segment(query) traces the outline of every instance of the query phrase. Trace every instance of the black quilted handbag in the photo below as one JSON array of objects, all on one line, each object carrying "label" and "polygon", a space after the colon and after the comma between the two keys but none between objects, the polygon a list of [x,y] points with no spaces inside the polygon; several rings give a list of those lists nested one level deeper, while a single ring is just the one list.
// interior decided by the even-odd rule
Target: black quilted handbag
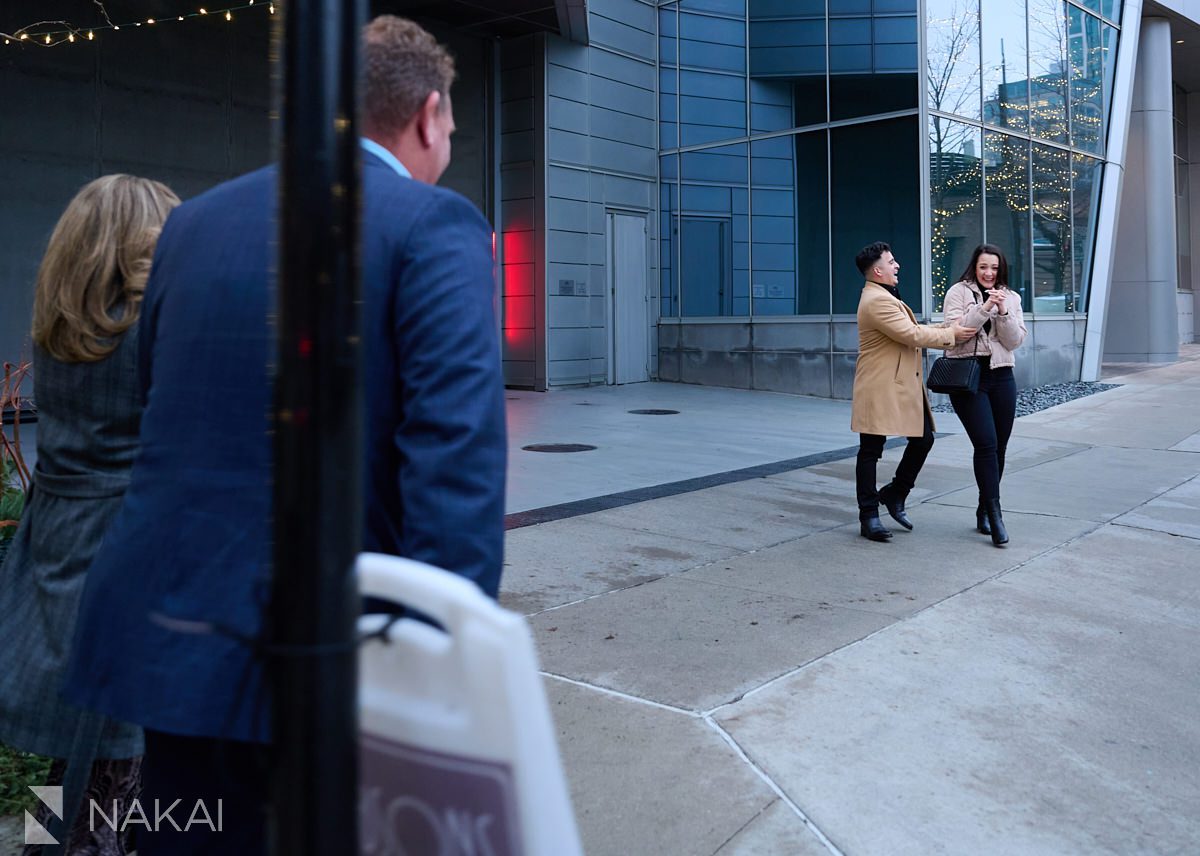
[{"label": "black quilted handbag", "polygon": [[934,361],[927,376],[927,387],[932,392],[945,394],[978,393],[981,370],[977,358],[979,332],[973,338],[975,343],[974,352],[971,357],[963,357],[951,358],[943,356]]},{"label": "black quilted handbag", "polygon": [[927,378],[928,389],[933,392],[946,394],[969,393],[973,394],[978,391],[980,376],[980,365],[975,357],[957,358],[942,357],[938,358],[932,365]]}]

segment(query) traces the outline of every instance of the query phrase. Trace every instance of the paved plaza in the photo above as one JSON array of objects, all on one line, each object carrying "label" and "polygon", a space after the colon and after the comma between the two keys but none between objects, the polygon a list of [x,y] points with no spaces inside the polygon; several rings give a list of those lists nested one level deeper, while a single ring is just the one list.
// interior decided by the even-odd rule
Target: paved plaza
[{"label": "paved plaza", "polygon": [[[1017,420],[1004,486],[1005,515],[1013,541],[1001,550],[973,531],[972,451],[953,414],[938,414],[940,437],[909,505],[917,528],[880,545],[857,536],[849,402],[673,384],[568,390],[545,395],[510,391],[511,467],[504,604],[530,617],[588,856],[968,854],[1195,854],[1200,843],[1200,347],[1186,345],[1179,364],[1111,367],[1105,379],[1122,386]],[[569,455],[526,452],[534,443],[580,443],[597,449]],[[16,853],[20,819],[9,818],[0,836]],[[893,446],[880,468],[884,480],[900,456]]]},{"label": "paved plaza", "polygon": [[[939,414],[939,439],[909,505],[917,529],[880,545],[857,536],[852,457],[821,461],[820,452],[851,446],[847,402],[662,384],[509,396],[513,439],[511,513],[566,502],[571,516],[509,530],[502,603],[529,616],[538,644],[586,850],[591,856],[653,854],[1180,854],[1200,852],[1200,354],[1193,345],[1170,367],[1113,367],[1105,379],[1123,386],[1017,420],[1004,486],[1004,507],[1012,542],[1000,550],[974,531],[971,449],[953,414]],[[667,478],[683,485],[640,503],[604,503],[588,514],[586,497],[633,491]],[[691,489],[709,477],[778,460],[814,460],[813,465]],[[532,442],[594,443],[598,450],[557,456],[520,451]],[[632,409],[678,409],[676,415],[628,415]],[[880,467],[883,480],[900,456],[893,447]]]}]

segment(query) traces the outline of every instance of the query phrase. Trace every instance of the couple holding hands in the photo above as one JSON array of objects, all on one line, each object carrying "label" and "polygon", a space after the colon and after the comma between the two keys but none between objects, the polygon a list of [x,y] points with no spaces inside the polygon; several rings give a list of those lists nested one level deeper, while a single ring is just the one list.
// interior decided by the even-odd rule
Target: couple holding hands
[{"label": "couple holding hands", "polygon": [[[1013,372],[1014,354],[1026,337],[1019,294],[1009,288],[1008,263],[999,247],[984,243],[975,248],[969,265],[945,296],[943,324],[922,326],[902,299],[898,287],[900,266],[887,244],[879,241],[860,250],[855,262],[866,279],[858,309],[859,353],[854,384],[851,428],[861,436],[856,469],[856,487],[862,536],[873,541],[888,541],[893,535],[879,520],[880,504],[906,530],[914,527],[905,510],[906,499],[934,442],[934,422],[923,382],[922,349],[943,348],[947,358],[976,360],[980,366],[978,390],[950,394],[951,403],[972,443],[974,473],[979,493],[975,527],[998,547],[1009,541],[1001,512],[999,486],[1016,411],[1016,387]],[[888,435],[907,436],[907,444],[891,483],[876,489],[876,468]]]}]

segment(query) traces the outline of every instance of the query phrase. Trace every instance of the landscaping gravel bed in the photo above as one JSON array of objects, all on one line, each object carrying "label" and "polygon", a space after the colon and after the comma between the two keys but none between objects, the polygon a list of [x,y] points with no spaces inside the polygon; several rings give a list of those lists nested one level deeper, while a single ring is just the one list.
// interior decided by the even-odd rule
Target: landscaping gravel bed
[{"label": "landscaping gravel bed", "polygon": [[[1016,417],[1024,416],[1086,396],[1118,387],[1119,384],[1077,381],[1073,382],[1058,383],[1020,390],[1017,397]],[[953,412],[952,406],[947,402],[933,407],[935,412]]]}]

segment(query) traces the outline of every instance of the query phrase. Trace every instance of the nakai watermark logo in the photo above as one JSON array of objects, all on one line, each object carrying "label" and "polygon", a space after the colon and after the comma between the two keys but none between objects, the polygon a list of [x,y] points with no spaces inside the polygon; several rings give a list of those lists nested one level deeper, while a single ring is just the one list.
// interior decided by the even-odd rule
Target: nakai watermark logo
[{"label": "nakai watermark logo", "polygon": [[[197,827],[203,827],[213,832],[223,832],[223,800],[217,799],[214,813],[203,800],[196,800],[180,825],[185,807],[181,798],[163,807],[161,799],[154,799],[151,812],[137,799],[132,800],[123,815],[116,799],[109,810],[90,798],[87,807],[88,829],[95,832],[102,824],[115,831],[124,831],[132,827],[140,827],[151,832],[174,831],[185,832]],[[29,786],[31,790],[56,818],[63,819],[64,794],[62,786]],[[60,843],[30,812],[25,811],[25,844],[56,844]]]}]

